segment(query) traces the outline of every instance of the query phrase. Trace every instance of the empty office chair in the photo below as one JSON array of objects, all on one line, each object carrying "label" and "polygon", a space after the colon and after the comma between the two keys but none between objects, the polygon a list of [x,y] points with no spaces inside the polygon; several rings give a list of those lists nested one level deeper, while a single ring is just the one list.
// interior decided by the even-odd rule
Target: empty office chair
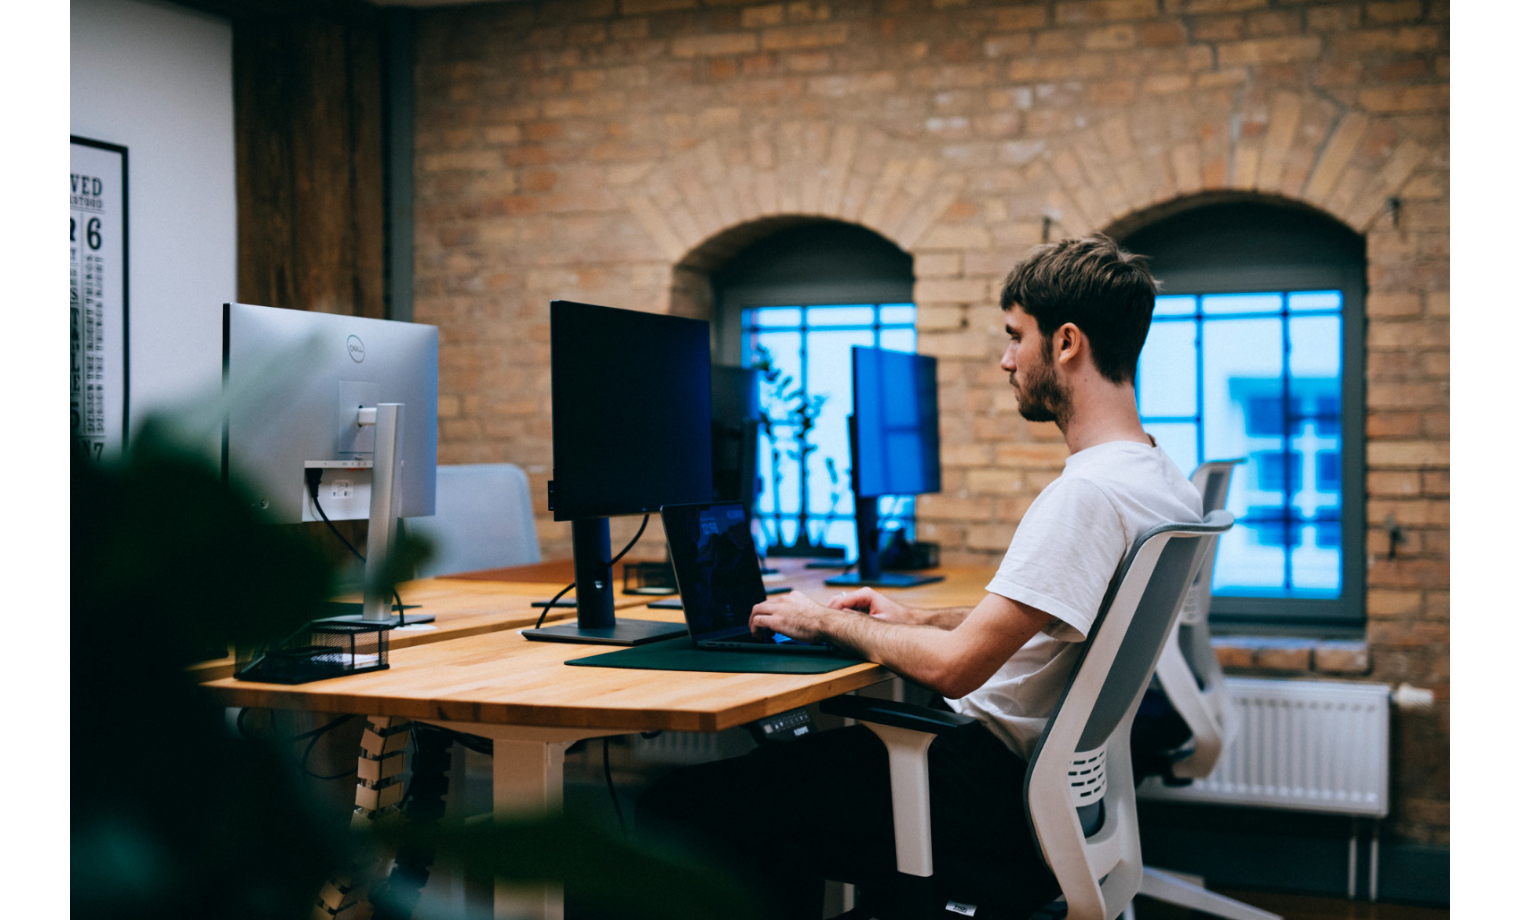
[{"label": "empty office chair", "polygon": [[[1067,686],[1031,758],[1023,790],[1030,829],[1058,883],[1071,920],[1115,920],[1140,889],[1142,870],[1132,772],[1128,769],[1130,725],[1193,579],[1219,535],[1233,525],[1228,512],[1215,511],[1200,524],[1165,524],[1136,540],[1107,596]],[[1018,901],[1020,880],[999,864],[958,863],[936,868],[931,850],[927,750],[935,735],[964,723],[964,716],[863,697],[841,697],[823,703],[824,711],[862,721],[880,736],[888,748],[900,890],[894,892],[888,915],[941,917],[952,900],[963,915],[973,905],[977,918],[1006,914]],[[878,916],[867,903],[855,916]],[[1109,771],[1109,762],[1124,766]]]},{"label": "empty office chair", "polygon": [[[1200,567],[1171,636],[1158,662],[1155,683],[1146,693],[1134,725],[1131,742],[1136,785],[1152,774],[1171,784],[1183,784],[1209,776],[1237,729],[1222,670],[1212,649],[1208,624],[1213,569],[1218,543]],[[1169,873],[1146,866],[1139,893],[1152,898],[1232,920],[1280,920],[1279,916],[1208,890]],[[1190,478],[1201,494],[1205,513],[1225,507],[1234,468],[1242,459],[1203,462]]]},{"label": "empty office chair", "polygon": [[[1155,774],[1170,783],[1183,784],[1208,775],[1216,765],[1234,727],[1220,665],[1212,649],[1208,624],[1212,578],[1218,543],[1204,561],[1184,603],[1178,621],[1158,663],[1156,677],[1137,714],[1132,746],[1137,781]],[[1204,462],[1195,470],[1190,479],[1202,496],[1204,514],[1225,508],[1233,470],[1242,459]]]},{"label": "empty office chair", "polygon": [[437,469],[436,515],[407,519],[408,532],[426,537],[433,545],[433,555],[418,568],[418,577],[431,577],[445,574],[536,563],[540,556],[528,479],[523,470],[514,464],[439,465]]}]

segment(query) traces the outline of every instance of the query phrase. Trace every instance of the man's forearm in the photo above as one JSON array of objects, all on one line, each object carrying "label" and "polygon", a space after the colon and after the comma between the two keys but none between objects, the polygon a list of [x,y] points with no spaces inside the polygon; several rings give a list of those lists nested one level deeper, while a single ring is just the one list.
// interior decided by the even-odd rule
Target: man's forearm
[{"label": "man's forearm", "polygon": [[894,603],[882,604],[880,596],[849,597],[847,601],[871,600],[874,613],[854,608],[825,607],[803,595],[787,594],[756,605],[750,617],[752,630],[772,629],[789,636],[810,641],[821,638],[845,648],[953,699],[974,691],[1051,619],[1047,613],[990,593],[976,607],[923,611]]},{"label": "man's forearm", "polygon": [[[937,628],[938,624],[927,619],[916,623],[899,623],[845,611],[831,611],[819,624],[820,632],[832,643],[855,652],[868,660],[881,664],[902,676],[946,694],[949,688],[942,686],[952,663],[949,627]],[[941,611],[918,611],[925,614],[937,614]]]},{"label": "man's forearm", "polygon": [[967,606],[919,610],[922,615],[919,621],[923,624],[946,630],[954,630],[974,608]]}]

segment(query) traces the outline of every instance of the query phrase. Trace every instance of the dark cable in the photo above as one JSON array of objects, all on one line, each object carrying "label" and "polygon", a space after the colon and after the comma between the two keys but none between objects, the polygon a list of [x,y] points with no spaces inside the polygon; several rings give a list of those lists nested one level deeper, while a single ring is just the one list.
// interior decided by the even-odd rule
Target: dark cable
[{"label": "dark cable", "polygon": [[309,495],[316,511],[329,529],[352,554],[362,562],[367,563],[366,557],[339,531],[328,517],[322,507],[318,495],[318,489],[324,472],[319,468],[307,468],[306,473],[306,481]]},{"label": "dark cable", "polygon": [[487,755],[493,754],[493,746],[491,740],[482,737],[460,732],[434,725],[428,727],[428,730],[441,732],[445,734],[451,739],[470,750]]},{"label": "dark cable", "polygon": [[330,780],[339,779],[356,773],[357,768],[331,775],[323,775],[314,773],[308,768],[309,759],[316,745],[326,733],[355,718],[352,714],[339,717],[315,729],[293,736],[286,740],[293,743],[309,739],[301,760],[301,768],[303,773],[312,778],[320,780]]},{"label": "dark cable", "polygon": [[645,530],[649,521],[650,515],[646,514],[644,517],[639,529],[629,543],[608,563],[609,567],[620,561],[638,542]]},{"label": "dark cable", "polygon": [[356,717],[351,714],[339,717],[320,727],[291,737],[289,741],[294,742],[321,735],[349,721]]},{"label": "dark cable", "polygon": [[603,756],[604,774],[609,792],[619,825],[623,833],[627,834],[627,829],[611,774],[609,746],[611,736],[603,738]]},{"label": "dark cable", "polygon": [[316,744],[320,741],[322,736],[319,734],[311,738],[302,757],[301,766],[302,771],[309,777],[320,780],[334,780],[353,775],[357,772],[357,767],[333,775],[323,775],[312,772],[308,766],[309,758]]},{"label": "dark cable", "polygon": [[[637,532],[631,540],[608,564],[609,569],[623,558],[637,543],[647,527],[650,515],[646,513]],[[572,582],[554,596],[545,607],[534,627],[538,628],[542,627],[545,618],[556,602],[575,586]]]},{"label": "dark cable", "polygon": [[555,603],[569,591],[575,587],[575,583],[572,582],[560,591],[548,602],[535,625],[535,629],[542,627],[545,618],[548,612],[554,608]]},{"label": "dark cable", "polygon": [[[318,489],[323,473],[322,468],[309,468],[305,471],[308,490],[313,506],[328,528],[361,563],[367,564],[367,558],[355,548],[351,542],[338,530],[322,508],[318,496]],[[398,591],[393,588],[392,593],[400,619],[399,625],[406,625],[404,605]]]}]

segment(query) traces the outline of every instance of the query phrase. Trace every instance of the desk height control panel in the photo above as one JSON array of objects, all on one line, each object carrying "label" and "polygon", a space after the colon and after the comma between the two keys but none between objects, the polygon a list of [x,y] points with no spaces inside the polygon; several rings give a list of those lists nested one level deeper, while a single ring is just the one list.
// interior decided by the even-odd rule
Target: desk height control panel
[{"label": "desk height control panel", "polygon": [[749,728],[756,742],[761,744],[786,742],[795,740],[814,731],[814,724],[807,708],[799,708],[751,722]]}]

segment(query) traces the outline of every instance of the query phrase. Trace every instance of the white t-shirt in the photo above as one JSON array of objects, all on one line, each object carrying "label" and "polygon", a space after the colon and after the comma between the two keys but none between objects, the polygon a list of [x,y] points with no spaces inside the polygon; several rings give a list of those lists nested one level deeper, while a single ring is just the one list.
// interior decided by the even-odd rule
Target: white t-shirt
[{"label": "white t-shirt", "polygon": [[1113,576],[1136,538],[1160,523],[1201,520],[1201,496],[1161,449],[1129,441],[1115,441],[1085,449],[1068,457],[1063,473],[1040,493],[1018,526],[1005,557],[986,590],[1051,614],[1054,619],[1011,657],[984,685],[961,699],[947,701],[956,712],[979,718],[1014,751],[1028,759],[1057,703]]}]

